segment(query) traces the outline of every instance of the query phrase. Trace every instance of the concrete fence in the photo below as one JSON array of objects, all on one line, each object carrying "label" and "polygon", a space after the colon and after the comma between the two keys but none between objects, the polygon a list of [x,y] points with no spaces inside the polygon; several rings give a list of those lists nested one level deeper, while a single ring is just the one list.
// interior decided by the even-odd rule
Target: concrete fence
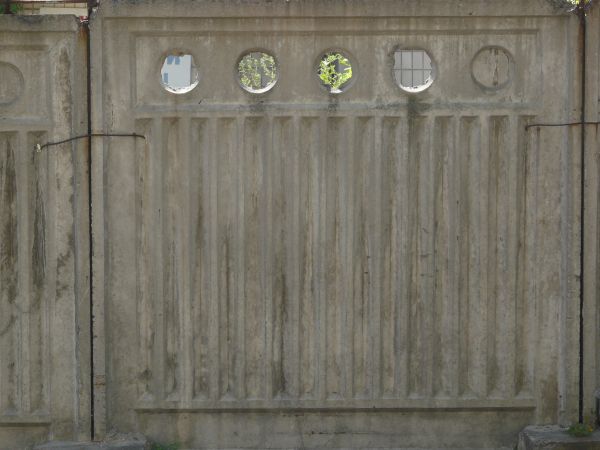
[{"label": "concrete fence", "polygon": [[[116,431],[142,433],[159,442],[180,442],[183,448],[496,448],[514,445],[518,431],[528,425],[578,421],[580,336],[581,126],[540,127],[536,125],[579,122],[582,92],[580,27],[577,17],[556,10],[546,1],[351,0],[227,1],[158,0],[103,2],[90,24],[91,130],[95,134],[128,135],[76,140],[45,148],[43,144],[87,134],[87,33],[73,18],[0,18],[0,448],[13,448],[53,439],[82,440]],[[586,133],[584,279],[584,413],[589,416],[598,379],[598,128],[588,124]],[[587,121],[599,120],[600,15],[595,7],[588,17],[586,97]],[[337,89],[318,78],[323,56],[340,53],[352,67],[352,78]],[[238,79],[238,68],[248,52],[272,55],[276,77],[264,63],[258,85]],[[168,86],[166,57],[182,56],[190,89]]]}]

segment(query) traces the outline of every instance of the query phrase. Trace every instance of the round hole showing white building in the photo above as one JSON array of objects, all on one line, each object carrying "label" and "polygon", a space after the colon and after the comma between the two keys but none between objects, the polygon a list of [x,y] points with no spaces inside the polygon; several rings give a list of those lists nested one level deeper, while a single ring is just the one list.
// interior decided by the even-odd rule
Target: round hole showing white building
[{"label": "round hole showing white building", "polygon": [[430,56],[426,51],[419,49],[397,49],[394,54],[393,76],[396,83],[401,89],[407,92],[414,93],[422,92],[428,88],[433,84],[435,76],[435,70],[434,65]]},{"label": "round hole showing white building", "polygon": [[165,57],[161,70],[161,84],[167,91],[176,94],[184,94],[194,89],[199,84],[199,74],[192,55],[181,53],[171,53]]},{"label": "round hole showing white building", "polygon": [[343,53],[336,51],[331,51],[323,54],[319,60],[317,70],[317,74],[322,87],[332,94],[339,94],[347,90],[351,85],[354,76],[353,71],[352,64],[349,57]]},{"label": "round hole showing white building", "polygon": [[278,70],[277,63],[273,55],[259,51],[253,51],[244,54],[239,60],[237,66],[238,81],[241,87],[248,92],[258,94],[266,92],[272,89],[276,84],[278,77]]}]

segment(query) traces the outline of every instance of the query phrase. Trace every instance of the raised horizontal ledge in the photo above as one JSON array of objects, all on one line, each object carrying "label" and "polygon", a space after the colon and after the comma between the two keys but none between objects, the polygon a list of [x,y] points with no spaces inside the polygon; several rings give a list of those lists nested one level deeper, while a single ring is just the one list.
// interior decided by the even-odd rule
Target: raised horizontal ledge
[{"label": "raised horizontal ledge", "polygon": [[[29,33],[34,32],[70,32],[77,31],[81,25],[78,17],[66,15],[0,15],[0,33],[5,32],[25,32]],[[31,42],[36,42],[36,37],[31,37]]]},{"label": "raised horizontal ledge", "polygon": [[198,412],[284,412],[288,411],[323,412],[331,411],[362,412],[419,411],[427,410],[450,411],[463,411],[478,410],[482,411],[507,410],[532,410],[536,407],[534,398],[519,398],[506,400],[494,399],[429,399],[379,400],[375,401],[361,400],[328,400],[324,401],[314,400],[274,400],[270,401],[256,400],[237,401],[233,400],[221,400],[215,401],[203,400],[184,403],[171,401],[159,402],[139,402],[135,410],[141,413]]},{"label": "raised horizontal ledge", "polygon": [[51,424],[51,418],[47,415],[0,415],[0,427],[4,427],[8,426],[12,427],[17,426],[46,426]]},{"label": "raised horizontal ledge", "polygon": [[562,14],[546,0],[534,0],[530,1],[516,0],[431,0],[425,2],[418,2],[414,0],[139,0],[126,2],[102,2],[97,17],[138,17],[142,18],[161,17],[167,18],[190,17],[284,17],[288,16],[299,17],[454,17],[543,16]]}]

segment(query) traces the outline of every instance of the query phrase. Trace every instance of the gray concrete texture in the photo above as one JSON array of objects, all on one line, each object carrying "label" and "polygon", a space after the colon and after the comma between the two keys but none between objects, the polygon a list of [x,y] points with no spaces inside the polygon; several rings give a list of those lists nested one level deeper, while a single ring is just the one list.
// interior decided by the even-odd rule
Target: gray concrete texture
[{"label": "gray concrete texture", "polygon": [[87,132],[85,70],[85,43],[75,17],[13,17],[0,16],[0,448],[13,450],[57,436],[79,439],[89,438],[89,284],[86,175],[87,153],[85,146],[78,142],[53,147],[38,153],[34,146]]},{"label": "gray concrete texture", "polygon": [[[580,83],[577,18],[557,11],[546,1],[351,0],[227,1],[156,0],[103,2],[91,23],[92,123],[93,132],[142,134],[146,138],[97,138],[92,143],[94,404],[96,436],[101,439],[110,431],[143,433],[152,440],[192,448],[511,448],[526,424],[569,423],[577,419],[579,255],[579,129],[524,127],[529,123],[578,121]],[[63,347],[46,349],[50,365],[64,357],[70,361],[48,372],[58,379],[44,388],[78,411],[57,407],[40,424],[0,425],[5,442],[79,441],[89,396],[89,369],[86,274],[87,222],[76,205],[86,200],[84,184],[76,190],[86,148],[75,145],[42,153],[47,158],[62,158],[42,180],[61,180],[44,211],[71,224],[46,230],[72,250],[72,284],[43,285],[47,301],[66,308],[20,330],[43,330],[47,345],[64,338]],[[83,42],[73,23],[45,18],[36,23],[1,18],[0,64],[5,63],[5,78],[24,85],[18,99],[5,100],[16,90],[0,87],[0,109],[21,107],[1,116],[0,131],[6,130],[3,158],[27,154],[26,136],[39,100],[40,82],[62,86],[47,101],[47,140],[73,135],[84,121],[63,114],[82,105],[68,87],[80,92],[85,59],[73,59],[60,84],[56,71],[14,74],[15,49],[35,47],[54,69],[62,66],[59,36],[75,48]],[[585,412],[589,412],[597,383],[596,344],[598,136],[590,131],[587,142],[586,237]],[[275,55],[280,75],[274,88],[258,96],[240,89],[235,68],[244,52],[257,50]],[[410,94],[396,86],[393,70],[397,49],[421,49],[431,56],[435,80],[425,92]],[[181,96],[162,88],[160,71],[167,54],[192,54],[199,73],[199,85]],[[345,53],[353,66],[353,82],[341,95],[328,94],[317,81],[318,58],[330,49]],[[600,20],[596,8],[589,15],[588,121],[598,118]],[[25,259],[1,265],[0,276],[35,281],[34,237],[20,239],[14,251]],[[16,331],[12,341],[0,337],[2,358],[13,357],[24,367],[36,358],[22,351],[19,337],[32,331]],[[36,209],[14,201],[3,183],[0,208],[28,218]],[[18,302],[4,301],[23,323],[31,319]],[[18,170],[34,170],[35,164],[22,159]],[[18,227],[4,214],[5,230]],[[47,261],[61,254],[52,246]],[[2,285],[2,295],[18,298]],[[31,181],[23,192],[36,192]],[[24,292],[19,302],[33,302]],[[17,185],[27,177],[14,175]]]}]

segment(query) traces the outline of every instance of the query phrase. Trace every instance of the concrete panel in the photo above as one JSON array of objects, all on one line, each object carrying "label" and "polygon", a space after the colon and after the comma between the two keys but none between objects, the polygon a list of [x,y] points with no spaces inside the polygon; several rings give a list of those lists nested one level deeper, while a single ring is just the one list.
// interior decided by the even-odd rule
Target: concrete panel
[{"label": "concrete panel", "polygon": [[74,18],[27,18],[0,16],[0,385],[0,448],[13,449],[45,441],[50,438],[79,439],[89,437],[89,302],[88,267],[86,147],[79,142],[52,147],[37,153],[35,146],[83,133],[86,129],[85,84],[80,74],[85,72],[85,41]]},{"label": "concrete panel", "polygon": [[[529,128],[526,123],[570,121],[577,106],[574,73],[577,20],[555,13],[546,2],[462,2],[463,8],[437,0],[435,8],[415,2],[359,1],[223,2],[163,1],[141,3],[113,2],[103,5],[93,23],[94,129],[144,134],[145,139],[106,139],[95,143],[93,154],[94,204],[104,206],[94,216],[97,409],[100,428],[143,432],[154,438],[200,448],[371,447],[500,447],[515,444],[518,430],[526,425],[575,419],[577,366],[572,360],[576,319],[576,167],[571,157],[575,138],[569,129]],[[422,94],[406,94],[393,81],[394,50],[420,47],[430,54],[437,70],[434,84]],[[245,51],[256,49],[272,52],[279,63],[279,80],[272,90],[258,97],[239,88],[234,65]],[[343,95],[330,95],[319,86],[316,70],[319,55],[330,49],[343,50],[352,59],[355,82]],[[197,87],[183,96],[167,92],[159,83],[163,58],[174,51],[193,54],[201,78]],[[481,52],[499,48],[506,57],[502,67]],[[494,84],[497,67],[503,68],[501,83]]]}]

